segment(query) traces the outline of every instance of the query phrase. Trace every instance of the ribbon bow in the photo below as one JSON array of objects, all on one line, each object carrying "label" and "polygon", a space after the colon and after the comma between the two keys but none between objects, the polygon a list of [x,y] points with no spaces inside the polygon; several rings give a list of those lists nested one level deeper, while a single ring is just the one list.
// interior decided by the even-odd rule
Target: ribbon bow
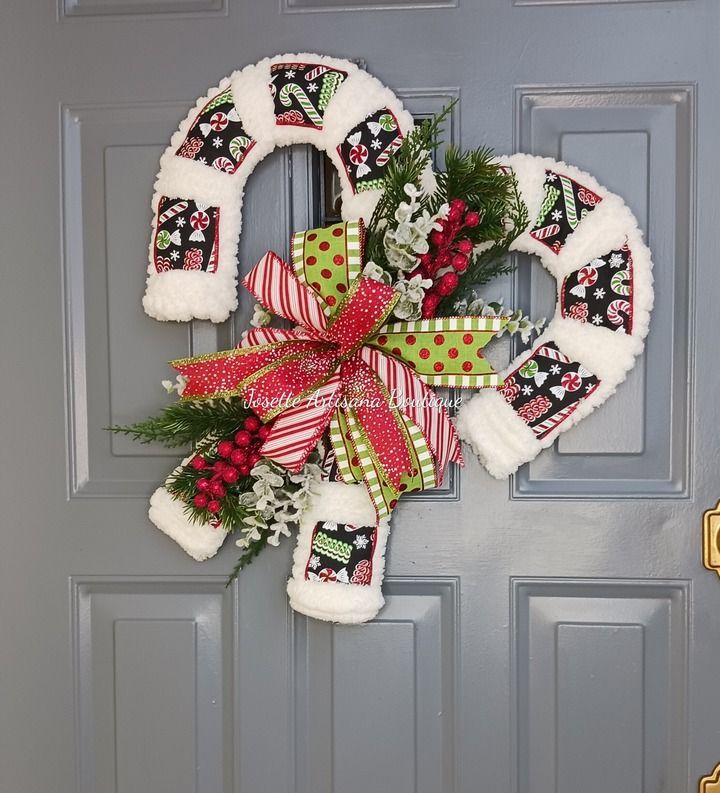
[{"label": "ribbon bow", "polygon": [[502,381],[479,351],[508,320],[500,317],[455,317],[385,324],[400,295],[391,287],[362,275],[364,230],[361,220],[298,233],[291,240],[293,268],[269,251],[244,280],[244,285],[267,310],[296,324],[293,330],[262,328],[250,330],[238,348],[171,363],[188,380],[182,399],[197,399],[242,396],[264,422],[277,417],[260,453],[291,471],[299,471],[327,427],[343,481],[364,481],[379,517],[390,515],[401,492],[437,487],[450,460],[462,463],[459,440],[446,408],[429,386],[468,388],[497,387]]}]

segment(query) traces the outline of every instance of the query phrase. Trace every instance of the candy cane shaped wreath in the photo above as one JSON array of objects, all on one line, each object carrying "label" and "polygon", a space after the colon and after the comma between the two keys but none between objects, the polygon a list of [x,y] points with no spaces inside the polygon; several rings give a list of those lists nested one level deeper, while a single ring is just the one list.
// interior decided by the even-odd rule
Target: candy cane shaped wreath
[{"label": "candy cane shaped wreath", "polygon": [[[197,102],[163,153],[153,199],[154,220],[144,307],[147,314],[160,320],[188,321],[194,318],[223,322],[237,306],[237,253],[244,185],[256,165],[276,147],[308,142],[326,152],[340,174],[343,220],[369,219],[382,191],[384,169],[414,121],[390,89],[349,61],[311,54],[290,54],[266,59],[232,74]],[[558,283],[556,314],[543,334],[505,370],[502,389],[484,389],[463,404],[457,415],[458,434],[471,446],[491,475],[503,479],[532,458],[613,394],[642,351],[653,301],[651,256],[633,215],[620,198],[599,185],[591,175],[552,159],[517,154],[500,160],[513,173],[531,221],[510,249],[536,255]],[[301,520],[288,592],[293,609],[320,619],[352,623],[369,621],[384,604],[381,589],[389,521],[379,520],[364,485],[340,482],[322,481]],[[198,523],[189,519],[183,504],[161,486],[151,497],[149,519],[199,561],[214,556],[226,536],[216,522]],[[425,189],[432,189],[433,179],[429,173]]]}]

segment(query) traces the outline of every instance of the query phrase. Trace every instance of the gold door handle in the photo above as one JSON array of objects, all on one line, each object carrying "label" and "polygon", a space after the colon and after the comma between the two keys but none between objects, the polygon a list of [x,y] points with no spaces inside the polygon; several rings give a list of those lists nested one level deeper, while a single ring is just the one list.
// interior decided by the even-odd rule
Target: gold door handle
[{"label": "gold door handle", "polygon": [[720,764],[718,764],[710,775],[703,777],[699,782],[699,793],[720,793]]},{"label": "gold door handle", "polygon": [[[714,570],[720,577],[720,500],[714,509],[707,510],[703,515],[703,564],[709,570]],[[714,791],[715,787],[707,789]],[[720,792],[720,786],[716,789]]]}]

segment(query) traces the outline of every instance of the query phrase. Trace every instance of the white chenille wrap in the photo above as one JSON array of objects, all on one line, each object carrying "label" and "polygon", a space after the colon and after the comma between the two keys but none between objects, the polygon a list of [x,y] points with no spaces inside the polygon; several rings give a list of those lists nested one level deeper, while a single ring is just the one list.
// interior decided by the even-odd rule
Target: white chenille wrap
[{"label": "white chenille wrap", "polygon": [[311,546],[314,528],[318,522],[327,521],[349,524],[359,527],[372,527],[376,525],[375,510],[364,485],[338,482],[321,482],[318,486],[318,491],[302,518],[297,544],[294,554],[292,574],[287,587],[291,608],[316,619],[346,624],[353,624],[367,622],[375,617],[384,604],[382,590],[385,562],[385,550],[390,529],[388,520],[381,520],[377,526],[377,537],[372,560],[372,576],[369,585],[324,581],[306,580],[305,576],[308,560],[312,552]]},{"label": "white chenille wrap", "polygon": [[[375,78],[349,61],[308,53],[276,55],[235,72],[199,99],[172,137],[169,145],[161,158],[152,201],[153,218],[144,306],[146,313],[159,320],[189,321],[195,318],[223,322],[237,306],[238,243],[242,225],[242,207],[245,184],[257,164],[276,148],[300,143],[309,144],[327,153],[340,175],[343,220],[369,219],[382,191],[375,189],[354,192],[337,149],[351,130],[373,112],[387,107],[393,112],[403,135],[413,128],[413,119],[393,93]],[[216,272],[174,270],[157,273],[153,259],[158,206],[162,196],[193,200],[219,209],[218,262]],[[348,75],[328,104],[321,129],[277,124],[270,90],[271,66],[276,63],[315,63],[341,69]],[[176,154],[198,114],[210,100],[228,87],[232,88],[233,99],[244,129],[256,142],[235,173],[230,174]]]}]

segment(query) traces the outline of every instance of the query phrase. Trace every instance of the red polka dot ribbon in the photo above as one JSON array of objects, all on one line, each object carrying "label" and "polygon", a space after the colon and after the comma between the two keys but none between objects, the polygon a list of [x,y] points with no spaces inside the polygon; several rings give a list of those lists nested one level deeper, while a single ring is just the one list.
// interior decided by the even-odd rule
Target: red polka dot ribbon
[{"label": "red polka dot ribbon", "polygon": [[[293,269],[270,251],[244,279],[245,286],[267,310],[294,323],[294,330],[263,328],[251,330],[239,348],[171,362],[187,380],[182,399],[191,400],[236,396],[244,397],[263,420],[276,419],[260,453],[292,471],[300,470],[328,425],[345,427],[341,437],[330,436],[339,458],[349,455],[358,464],[347,467],[345,475],[365,482],[379,516],[389,515],[401,491],[439,485],[449,460],[462,461],[459,440],[442,403],[429,404],[427,384],[474,388],[500,385],[499,378],[479,352],[506,321],[501,318],[462,317],[384,324],[399,296],[393,288],[360,274],[363,232],[360,221],[304,232],[293,239]],[[337,268],[326,289],[322,285],[322,269]],[[320,268],[317,282],[310,284],[312,267]]]}]

